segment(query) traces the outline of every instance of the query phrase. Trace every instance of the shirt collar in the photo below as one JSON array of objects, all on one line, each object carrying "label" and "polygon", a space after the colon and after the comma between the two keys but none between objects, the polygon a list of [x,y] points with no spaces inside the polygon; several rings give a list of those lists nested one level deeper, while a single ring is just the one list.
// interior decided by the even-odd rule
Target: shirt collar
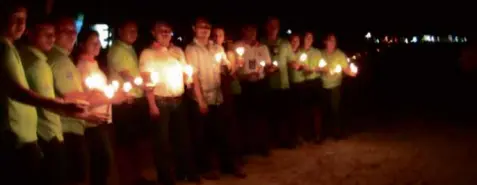
[{"label": "shirt collar", "polygon": [[115,44],[116,43],[121,46],[125,47],[129,49],[132,49],[132,45],[126,43],[120,40],[115,40]]},{"label": "shirt collar", "polygon": [[61,52],[63,54],[69,56],[70,54],[70,52],[69,51],[65,49],[60,47],[61,46],[55,45],[54,44],[54,48]]},{"label": "shirt collar", "polygon": [[37,57],[41,60],[42,60],[46,61],[47,59],[47,58],[46,54],[39,49],[33,46],[27,46],[30,51]]},{"label": "shirt collar", "polygon": [[0,42],[3,42],[9,45],[10,46],[12,46],[14,44],[8,40],[8,39],[3,36],[0,36]]}]

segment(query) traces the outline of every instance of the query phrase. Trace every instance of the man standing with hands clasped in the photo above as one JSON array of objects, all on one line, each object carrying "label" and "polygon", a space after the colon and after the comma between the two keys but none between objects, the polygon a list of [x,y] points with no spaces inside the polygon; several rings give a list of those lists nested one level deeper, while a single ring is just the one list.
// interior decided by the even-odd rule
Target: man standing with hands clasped
[{"label": "man standing with hands clasped", "polygon": [[[220,149],[225,149],[224,161],[230,165],[234,174],[238,177],[246,177],[240,166],[236,157],[237,152],[231,151],[233,147],[231,146],[232,138],[230,138],[230,126],[225,118],[226,110],[222,107],[223,101],[223,95],[221,91],[221,71],[222,65],[226,65],[226,55],[223,47],[212,42],[208,42],[211,32],[211,26],[207,20],[203,18],[198,18],[193,27],[195,33],[195,37],[193,42],[186,47],[186,56],[188,63],[194,67],[198,82],[193,86],[199,86],[200,90],[203,94],[203,99],[200,97],[194,97],[200,109],[201,113],[209,112],[204,116],[198,116],[200,123],[195,123],[196,127],[196,135],[199,139],[204,139],[204,159],[198,159],[207,161],[206,168],[207,173],[204,178],[212,180],[219,179],[219,171],[220,167],[219,162],[220,158],[219,153],[221,153]],[[199,137],[203,134],[203,138]]]}]

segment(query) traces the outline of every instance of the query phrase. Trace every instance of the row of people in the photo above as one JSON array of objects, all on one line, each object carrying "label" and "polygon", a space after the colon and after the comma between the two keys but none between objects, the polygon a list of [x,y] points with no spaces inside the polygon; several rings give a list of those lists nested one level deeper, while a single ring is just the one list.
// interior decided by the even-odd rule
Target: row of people
[{"label": "row of people", "polygon": [[[255,151],[267,156],[272,142],[290,148],[296,147],[301,137],[310,140],[321,136],[320,117],[313,117],[322,107],[328,120],[336,121],[339,101],[339,86],[342,78],[341,71],[335,71],[338,65],[345,74],[355,75],[348,66],[345,55],[336,48],[336,39],[331,34],[326,40],[326,49],[322,52],[312,47],[313,33],[305,33],[302,45],[300,35],[291,35],[289,42],[278,38],[279,23],[278,19],[270,19],[267,24],[268,38],[261,42],[257,41],[257,28],[251,25],[243,27],[243,37],[227,50],[222,46],[225,34],[223,29],[214,29],[214,39],[210,43],[211,25],[204,19],[198,19],[194,26],[195,40],[183,50],[171,44],[172,29],[166,22],[156,22],[151,31],[155,40],[151,46],[143,50],[138,58],[132,45],[137,37],[137,25],[132,21],[126,21],[118,27],[118,38],[107,52],[107,75],[101,71],[96,60],[100,50],[98,34],[92,31],[83,31],[78,38],[78,48],[73,61],[70,56],[76,42],[76,29],[73,19],[62,18],[53,23],[45,21],[34,24],[29,31],[29,44],[17,53],[12,41],[20,38],[24,31],[26,12],[25,8],[16,8],[8,17],[8,29],[3,35],[6,52],[2,53],[6,73],[23,80],[15,81],[25,88],[29,88],[46,97],[60,97],[67,100],[86,100],[90,107],[87,116],[70,115],[59,116],[42,104],[35,104],[39,113],[24,116],[27,108],[15,109],[15,105],[7,104],[9,132],[19,139],[26,135],[29,140],[6,140],[2,138],[2,144],[16,145],[14,155],[1,158],[6,160],[13,159],[18,163],[1,163],[16,166],[12,177],[21,172],[31,178],[20,179],[26,183],[38,180],[38,166],[43,168],[41,176],[48,184],[80,184],[85,182],[88,175],[91,184],[106,184],[111,157],[111,145],[107,137],[107,123],[112,119],[104,116],[112,113],[116,136],[119,147],[116,154],[121,177],[140,178],[141,173],[122,175],[121,171],[141,163],[137,156],[144,141],[151,142],[157,176],[161,184],[174,184],[176,179],[185,179],[200,183],[200,173],[207,172],[202,177],[216,180],[223,165],[231,172],[241,178],[246,176],[242,168],[241,155]],[[151,87],[137,86],[127,93],[118,93],[111,99],[91,88],[85,79],[94,74],[122,84],[135,81],[139,76],[148,81],[153,73],[158,73],[161,81]],[[193,67],[194,75],[185,74],[181,67],[188,64]],[[29,142],[36,151],[21,150]],[[139,165],[133,172],[141,172],[143,166]],[[320,66],[321,58],[328,64]],[[21,120],[32,117],[36,120]],[[67,104],[72,107],[78,104]],[[221,157],[225,163],[221,165]]]}]

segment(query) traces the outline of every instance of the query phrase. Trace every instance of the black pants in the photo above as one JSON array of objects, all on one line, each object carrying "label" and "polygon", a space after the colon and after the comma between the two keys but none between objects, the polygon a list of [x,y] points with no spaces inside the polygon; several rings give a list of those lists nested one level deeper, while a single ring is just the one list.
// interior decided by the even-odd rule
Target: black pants
[{"label": "black pants", "polygon": [[149,114],[147,100],[144,98],[137,98],[131,104],[125,103],[117,105],[113,105],[112,109],[113,115],[113,121],[115,129],[116,143],[121,147],[125,147],[130,149],[134,148],[138,141],[145,138],[147,131],[147,123],[149,123]]},{"label": "black pants", "polygon": [[41,151],[36,141],[34,142],[22,144],[19,148],[15,145],[18,143],[16,135],[8,131],[3,132],[5,133],[1,133],[0,144],[0,176],[2,180],[2,184],[9,185],[24,185],[37,184],[40,179],[39,174],[40,170],[41,156]]},{"label": "black pants", "polygon": [[173,169],[175,168],[177,174],[184,174],[185,176],[192,177],[197,175],[196,167],[192,160],[193,152],[190,139],[190,133],[188,125],[186,104],[180,99],[157,98],[156,103],[160,111],[160,115],[158,119],[153,121],[151,126],[153,145],[154,162],[156,167],[158,178],[161,184],[168,185],[175,184]]},{"label": "black pants", "polygon": [[269,150],[269,130],[267,120],[266,102],[267,86],[268,84],[266,80],[259,80],[261,81],[253,82],[245,81],[241,83],[242,91],[242,95],[244,100],[244,104],[245,116],[243,124],[244,128],[242,137],[245,142],[245,148],[248,153],[255,153],[268,154]]},{"label": "black pants", "polygon": [[65,154],[65,150],[63,141],[61,141],[57,138],[54,138],[48,141],[44,140],[40,138],[38,142],[40,147],[43,154],[43,157],[41,165],[41,176],[42,176],[41,180],[42,184],[49,185],[61,185],[65,183],[66,177],[65,178],[66,173],[65,158],[64,160]]},{"label": "black pants", "polygon": [[291,119],[291,113],[288,111],[292,110],[291,108],[291,104],[290,100],[291,96],[289,89],[274,89],[269,92],[268,98],[268,102],[267,106],[269,125],[270,133],[270,137],[278,146],[283,147],[289,147],[293,145],[293,138],[291,133],[297,132],[293,130]]},{"label": "black pants", "polygon": [[330,89],[324,89],[322,94],[323,98],[323,125],[321,133],[321,137],[325,138],[331,136],[341,136],[343,127],[340,111],[341,97],[341,90],[340,86],[334,88]]},{"label": "black pants", "polygon": [[107,184],[107,180],[110,172],[111,154],[111,146],[108,138],[107,131],[108,125],[102,125],[95,127],[85,129],[85,136],[69,133],[64,134],[66,154],[67,176],[67,181],[70,183],[85,183],[87,178],[87,173],[89,173],[90,185],[103,185]]},{"label": "black pants", "polygon": [[306,122],[304,135],[306,140],[311,140],[318,139],[322,123],[322,106],[324,102],[322,93],[323,93],[322,81],[319,79],[304,82],[306,83],[306,92],[305,99],[306,97],[305,105],[306,113],[310,115],[307,119],[311,119]]}]

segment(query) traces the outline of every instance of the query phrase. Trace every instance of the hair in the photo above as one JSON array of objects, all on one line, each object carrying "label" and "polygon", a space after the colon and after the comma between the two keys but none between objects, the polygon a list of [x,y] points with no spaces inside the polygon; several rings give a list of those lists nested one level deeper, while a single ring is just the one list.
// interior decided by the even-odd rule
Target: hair
[{"label": "hair", "polygon": [[[67,23],[69,21],[73,21],[74,24],[74,18],[69,16],[62,15],[60,16],[59,16],[54,20],[55,30],[58,33],[59,28],[65,23]],[[79,31],[78,29],[77,31]]]},{"label": "hair", "polygon": [[310,35],[315,36],[315,33],[312,31],[308,30],[304,32],[303,33],[304,38],[307,34],[312,34]]},{"label": "hair", "polygon": [[277,17],[273,16],[269,16],[267,19],[266,23],[269,23],[274,20],[280,21],[279,20]]},{"label": "hair", "polygon": [[73,51],[72,55],[74,59],[75,62],[79,60],[78,59],[80,55],[83,51],[82,51],[81,47],[90,37],[95,35],[99,37],[99,33],[96,31],[89,28],[85,28],[81,30],[81,31],[78,35],[77,40],[77,44]]},{"label": "hair", "polygon": [[296,33],[292,33],[289,37],[290,42],[292,38],[295,37],[299,37],[300,39],[300,34]]},{"label": "hair", "polygon": [[118,30],[124,28],[126,25],[131,24],[137,24],[135,20],[131,19],[125,19],[121,21],[117,24],[117,28]]},{"label": "hair", "polygon": [[331,38],[331,37],[335,37],[336,39],[336,35],[333,33],[330,33],[326,34],[326,35],[324,39],[325,41]]},{"label": "hair", "polygon": [[151,29],[151,30],[155,29],[156,26],[162,25],[167,27],[171,29],[172,29],[172,27],[168,22],[160,20],[156,21],[155,21],[152,26]]},{"label": "hair", "polygon": [[194,22],[194,26],[201,22],[211,25],[211,24],[207,18],[203,17],[197,17]]},{"label": "hair", "polygon": [[48,25],[55,26],[55,24],[53,20],[50,17],[46,16],[40,16],[42,17],[34,18],[34,19],[28,27],[29,29],[29,31],[37,32],[38,27],[42,25]]}]

